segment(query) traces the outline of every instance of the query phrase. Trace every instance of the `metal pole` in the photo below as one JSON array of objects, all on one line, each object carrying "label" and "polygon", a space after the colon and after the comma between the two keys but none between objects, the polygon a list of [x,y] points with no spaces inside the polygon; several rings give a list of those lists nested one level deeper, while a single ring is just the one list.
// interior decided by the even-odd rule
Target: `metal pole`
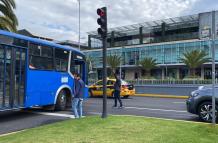
[{"label": "metal pole", "polygon": [[79,49],[80,51],[80,0],[78,0],[79,6],[79,38],[78,39]]},{"label": "metal pole", "polygon": [[122,74],[122,67],[121,69],[122,63],[122,54],[123,50],[122,49],[124,47],[121,47],[121,56],[120,59],[121,57],[120,66],[120,79],[123,79],[121,78]]},{"label": "metal pole", "polygon": [[[105,32],[106,34],[102,37],[103,49],[103,107],[102,118],[106,118],[107,116],[107,96],[106,92],[107,88],[107,23],[106,25],[106,32]],[[107,9],[105,6],[105,13],[107,13]],[[107,20],[107,14],[106,16],[106,22]]]},{"label": "metal pole", "polygon": [[107,71],[106,62],[107,64],[106,57],[107,53],[106,46],[106,37],[104,37],[103,40],[103,107],[102,118],[106,118],[107,116],[107,97],[106,93],[107,87],[106,88],[107,80]]},{"label": "metal pole", "polygon": [[215,107],[215,11],[212,11],[212,122],[214,126],[216,123]]},{"label": "metal pole", "polygon": [[168,79],[168,72],[166,60],[166,51],[165,53],[166,49],[165,47],[164,49],[164,61],[166,73],[166,77],[164,78]]}]

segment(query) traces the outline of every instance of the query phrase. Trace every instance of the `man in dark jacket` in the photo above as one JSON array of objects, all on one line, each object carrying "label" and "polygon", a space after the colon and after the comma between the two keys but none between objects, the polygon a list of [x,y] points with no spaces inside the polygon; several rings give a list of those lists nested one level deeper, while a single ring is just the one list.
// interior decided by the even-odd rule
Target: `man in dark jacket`
[{"label": "man in dark jacket", "polygon": [[116,79],[116,81],[114,85],[114,99],[115,103],[113,107],[117,107],[117,99],[119,101],[120,105],[119,109],[120,108],[122,108],[123,107],[122,102],[120,96],[121,86],[121,82],[120,77],[118,77],[115,73],[114,75]]},{"label": "man in dark jacket", "polygon": [[75,76],[74,75],[75,81],[74,79],[75,83],[74,95],[73,104],[73,108],[75,116],[75,118],[81,118],[82,116],[82,106],[84,91],[85,85],[82,79],[81,79],[79,74],[74,74]]}]

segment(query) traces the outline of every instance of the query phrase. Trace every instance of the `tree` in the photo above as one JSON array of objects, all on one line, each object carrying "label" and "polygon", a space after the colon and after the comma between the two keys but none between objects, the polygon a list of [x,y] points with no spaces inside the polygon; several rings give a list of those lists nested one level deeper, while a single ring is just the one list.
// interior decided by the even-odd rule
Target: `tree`
[{"label": "tree", "polygon": [[145,70],[145,76],[149,78],[150,78],[151,73],[150,72],[151,70],[157,66],[156,59],[155,59],[151,57],[147,57],[143,59],[139,62],[139,65],[141,65],[142,69]]},{"label": "tree", "polygon": [[115,73],[116,68],[120,65],[121,61],[121,57],[116,55],[109,55],[111,56],[107,56],[107,63],[113,73]]},{"label": "tree", "polygon": [[201,66],[203,64],[210,61],[210,58],[208,58],[208,54],[204,51],[200,50],[195,50],[191,51],[188,52],[184,53],[183,52],[183,57],[179,59],[190,68],[189,69],[189,70],[192,77],[195,77],[195,70],[196,68]]},{"label": "tree", "polygon": [[14,0],[0,0],[0,13],[1,11],[0,18],[0,29],[10,31],[15,32],[17,31],[18,21],[16,15],[15,15],[13,10],[16,8],[16,5]]}]

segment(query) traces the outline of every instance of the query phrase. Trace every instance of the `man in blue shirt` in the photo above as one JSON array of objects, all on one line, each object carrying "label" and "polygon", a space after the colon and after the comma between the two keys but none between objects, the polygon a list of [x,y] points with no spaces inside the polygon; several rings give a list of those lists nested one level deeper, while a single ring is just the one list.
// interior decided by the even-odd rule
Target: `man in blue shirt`
[{"label": "man in blue shirt", "polygon": [[79,74],[75,73],[77,74],[74,74],[74,80],[75,78],[74,83],[75,81],[74,88],[74,94],[73,105],[73,109],[75,116],[75,118],[81,118],[82,116],[82,106],[84,91],[85,85]]}]

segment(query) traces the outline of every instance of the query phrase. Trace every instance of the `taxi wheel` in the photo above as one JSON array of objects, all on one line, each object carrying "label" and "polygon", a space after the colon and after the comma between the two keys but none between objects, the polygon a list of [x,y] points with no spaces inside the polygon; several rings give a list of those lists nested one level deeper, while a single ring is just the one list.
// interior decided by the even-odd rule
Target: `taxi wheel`
[{"label": "taxi wheel", "polygon": [[112,98],[114,98],[114,92],[112,92],[111,95]]},{"label": "taxi wheel", "polygon": [[92,91],[90,90],[88,91],[89,97],[93,97]]},{"label": "taxi wheel", "polygon": [[123,96],[123,98],[127,99],[129,96],[130,95],[125,95],[127,96]]}]

